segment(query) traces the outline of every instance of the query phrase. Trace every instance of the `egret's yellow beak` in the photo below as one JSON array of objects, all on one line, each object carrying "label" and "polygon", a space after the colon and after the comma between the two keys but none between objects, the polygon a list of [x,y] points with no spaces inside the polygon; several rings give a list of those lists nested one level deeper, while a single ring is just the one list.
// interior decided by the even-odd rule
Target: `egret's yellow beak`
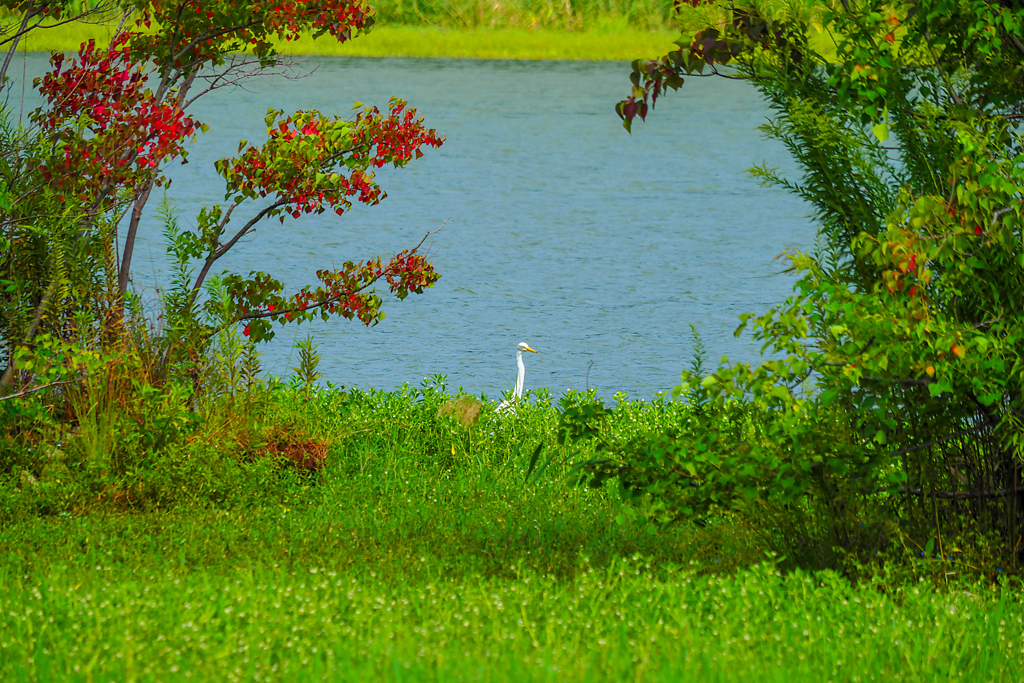
[{"label": "egret's yellow beak", "polygon": [[538,353],[537,351],[533,349],[528,346],[524,346],[524,350],[529,351],[534,353]]}]

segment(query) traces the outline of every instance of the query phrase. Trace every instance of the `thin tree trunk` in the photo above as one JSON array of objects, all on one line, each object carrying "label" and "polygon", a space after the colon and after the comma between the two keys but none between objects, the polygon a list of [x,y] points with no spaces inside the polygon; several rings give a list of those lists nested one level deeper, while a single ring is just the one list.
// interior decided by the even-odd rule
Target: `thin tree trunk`
[{"label": "thin tree trunk", "polygon": [[[118,276],[118,296],[121,301],[126,296],[135,241],[143,212],[155,185],[155,179],[150,179],[135,201],[125,239]],[[178,92],[176,102],[180,106],[195,78],[197,72],[193,70],[185,79]],[[166,76],[158,91],[158,97],[162,98],[166,93],[170,80]]]},{"label": "thin tree trunk", "polygon": [[144,208],[148,200],[156,180],[150,179],[146,184],[143,190],[136,199],[133,208],[127,233],[118,276],[118,298],[122,301],[126,293],[130,272],[131,261],[138,229]]},{"label": "thin tree trunk", "polygon": [[13,39],[13,43],[9,50],[0,73],[0,85],[6,81],[6,74],[15,53],[16,53],[20,39],[26,31],[26,28],[33,15],[33,9],[34,3],[30,2],[28,6],[25,10],[25,14],[17,33]]}]

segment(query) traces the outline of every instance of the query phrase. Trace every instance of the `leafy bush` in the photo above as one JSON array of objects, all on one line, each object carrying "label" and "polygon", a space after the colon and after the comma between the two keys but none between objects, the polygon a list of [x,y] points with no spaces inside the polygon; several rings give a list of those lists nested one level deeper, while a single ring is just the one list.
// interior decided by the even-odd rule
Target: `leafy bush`
[{"label": "leafy bush", "polygon": [[905,542],[941,557],[973,538],[1001,537],[1003,553],[1023,562],[1024,484],[1021,459],[1024,315],[1020,139],[1014,123],[1023,104],[1017,83],[1022,71],[1021,10],[1017,6],[936,2],[894,5],[870,1],[773,6],[708,2],[682,11],[680,48],[659,60],[633,63],[632,93],[616,107],[627,128],[669,90],[682,87],[686,78],[708,73],[749,80],[770,102],[775,116],[762,130],[785,145],[799,164],[801,177],[792,181],[767,168],[754,169],[755,176],[790,189],[810,202],[820,225],[820,247],[815,254],[790,253],[792,269],[801,275],[792,298],[765,314],[741,319],[774,357],[758,367],[727,364],[705,377],[684,375],[680,392],[695,408],[696,421],[684,431],[614,449],[615,460],[591,467],[596,478],[613,477],[653,500],[651,516],[660,520],[703,514],[712,504],[754,513],[771,509],[767,530],[784,535],[787,529],[818,527],[800,547],[824,546],[824,558],[875,550],[886,543]]}]

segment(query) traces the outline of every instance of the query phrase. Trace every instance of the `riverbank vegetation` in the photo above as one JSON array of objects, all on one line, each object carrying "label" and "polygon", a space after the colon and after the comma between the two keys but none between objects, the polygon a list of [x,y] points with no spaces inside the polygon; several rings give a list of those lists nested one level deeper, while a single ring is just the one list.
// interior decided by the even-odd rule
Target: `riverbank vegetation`
[{"label": "riverbank vegetation", "polygon": [[[288,384],[256,383],[231,399],[205,400],[190,411],[135,413],[138,398],[122,395],[126,405],[97,400],[108,411],[74,427],[53,424],[5,441],[6,469],[22,473],[4,482],[0,534],[0,673],[5,680],[114,678],[164,680],[180,678],[394,680],[677,680],[735,680],[737,670],[780,679],[1013,680],[1024,658],[1017,590],[975,548],[945,562],[896,546],[854,582],[834,572],[806,573],[775,553],[772,535],[740,516],[718,513],[702,526],[677,525],[655,532],[640,521],[618,521],[629,506],[613,488],[578,487],[570,470],[583,454],[558,445],[559,414],[593,403],[593,395],[570,394],[554,404],[545,393],[528,397],[515,415],[497,415],[493,405],[446,393],[441,379],[392,393],[308,388],[297,377]],[[688,420],[690,410],[679,401],[623,402],[608,417],[608,429],[626,440],[676,427]]]},{"label": "riverbank vegetation", "polygon": [[[4,352],[0,413],[0,671],[5,680],[230,678],[475,679],[736,679],[738,670],[769,678],[1016,680],[1024,657],[1019,587],[1024,484],[1021,480],[1021,166],[1014,122],[1020,115],[1021,24],[1008,15],[994,22],[938,0],[933,13],[873,4],[797,7],[766,17],[755,7],[683,6],[684,47],[633,66],[633,86],[617,109],[628,129],[653,113],[657,98],[721,67],[759,88],[774,112],[764,131],[790,149],[801,170],[795,181],[763,167],[754,172],[805,197],[821,223],[819,251],[789,256],[801,279],[790,301],[741,321],[772,354],[762,365],[707,364],[700,349],[672,395],[609,403],[590,393],[533,394],[502,415],[491,402],[445,389],[443,378],[387,393],[324,384],[315,340],[300,341],[293,377],[277,381],[261,373],[259,349],[282,326],[319,318],[379,323],[388,296],[426,295],[439,276],[418,244],[395,255],[318,271],[317,282],[288,293],[270,274],[219,272],[218,262],[238,241],[312,214],[385,200],[386,167],[400,168],[445,142],[407,103],[394,99],[386,112],[360,105],[347,117],[312,111],[266,113],[267,140],[240,143],[237,156],[216,163],[225,203],[204,208],[187,229],[166,201],[159,213],[173,275],[155,311],[146,311],[131,289],[133,243],[150,197],[166,183],[163,171],[203,129],[189,107],[211,87],[242,82],[276,65],[276,45],[312,35],[348,44],[370,25],[366,7],[333,0],[309,4],[132,1],[143,20],[109,42],[54,57],[30,128],[0,126],[0,342]],[[12,56],[36,19],[90,10],[79,3],[4,3],[23,17],[3,42]],[[834,27],[834,59],[806,41],[814,26]],[[980,20],[990,32],[959,32]]]}]

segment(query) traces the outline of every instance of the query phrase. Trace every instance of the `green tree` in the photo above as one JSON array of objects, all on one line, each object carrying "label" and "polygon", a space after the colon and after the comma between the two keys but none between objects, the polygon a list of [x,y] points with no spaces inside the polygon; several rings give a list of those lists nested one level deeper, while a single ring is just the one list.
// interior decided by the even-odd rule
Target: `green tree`
[{"label": "green tree", "polygon": [[[742,316],[742,323],[776,356],[760,366],[725,365],[703,378],[685,372],[680,390],[693,403],[696,418],[690,428],[643,443],[602,446],[615,456],[589,466],[597,478],[617,477],[655,517],[668,520],[708,511],[713,506],[782,511],[770,524],[811,511],[827,521],[810,530],[806,523],[792,542],[811,550],[808,562],[835,563],[838,551],[871,550],[898,532],[930,552],[948,550],[950,535],[997,532],[1007,554],[1019,554],[1024,507],[1021,454],[1024,431],[1024,246],[1022,240],[1024,161],[1017,123],[1024,115],[1024,3],[929,0],[895,3],[845,1],[839,2],[710,2],[681,6],[679,48],[657,60],[633,62],[631,94],[615,108],[627,129],[650,114],[660,96],[683,87],[687,78],[706,76],[747,80],[765,96],[773,112],[764,134],[782,142],[799,164],[800,177],[789,179],[766,167],[752,169],[755,176],[799,194],[813,207],[821,238],[816,253],[790,253],[792,268],[802,275],[791,298],[765,314]],[[889,524],[863,527],[871,511]]]}]

